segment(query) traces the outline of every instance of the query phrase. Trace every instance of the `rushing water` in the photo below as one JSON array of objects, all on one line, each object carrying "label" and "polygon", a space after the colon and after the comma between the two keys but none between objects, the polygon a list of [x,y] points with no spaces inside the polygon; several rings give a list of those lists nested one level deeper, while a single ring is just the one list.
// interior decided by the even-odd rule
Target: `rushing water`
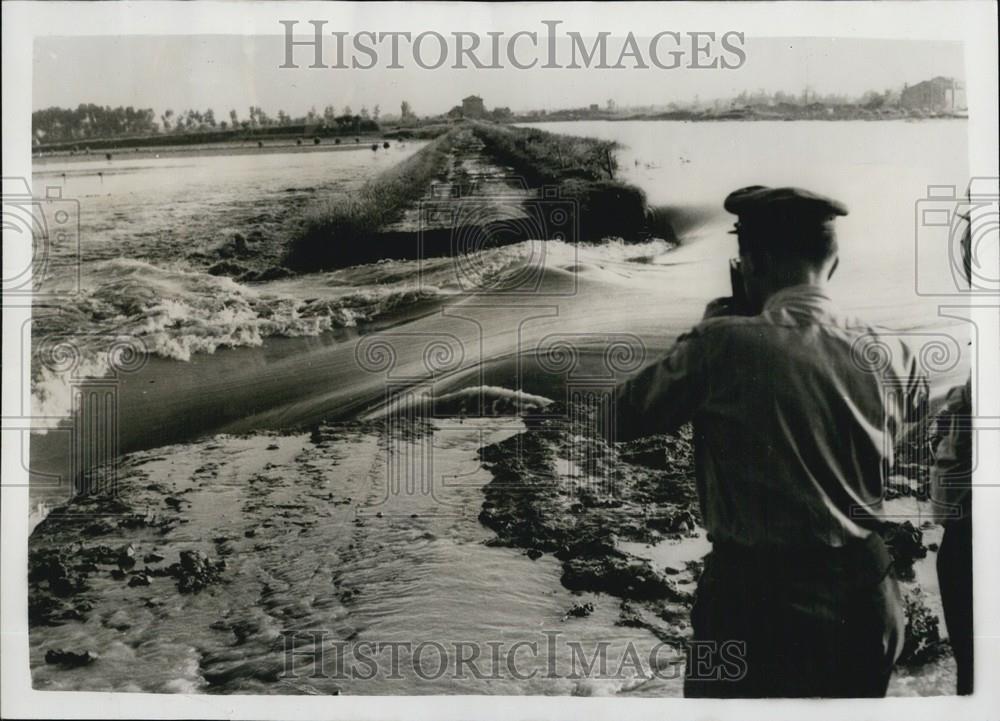
[{"label": "rushing water", "polygon": [[[79,217],[71,216],[67,224],[79,226],[79,247],[53,242],[47,250],[55,260],[77,263],[82,269],[84,289],[94,285],[87,280],[110,260],[121,258],[142,261],[161,267],[201,270],[215,259],[210,252],[239,232],[252,244],[256,238],[279,251],[283,249],[282,222],[291,206],[316,196],[331,198],[358,188],[368,178],[419,150],[423,143],[413,142],[371,152],[367,147],[360,149],[273,152],[268,150],[199,155],[166,151],[162,155],[115,153],[110,160],[55,157],[36,160],[33,175],[33,194],[44,198],[54,187],[67,202],[67,211],[79,206]],[[56,266],[42,291],[66,282],[66,272]]]},{"label": "rushing water", "polygon": [[[35,290],[39,294],[32,334],[41,361],[34,366],[35,416],[51,425],[67,412],[69,399],[63,363],[47,364],[48,357],[71,349],[79,375],[99,375],[109,367],[108,348],[121,338],[147,354],[186,361],[197,353],[211,353],[220,348],[260,345],[265,337],[314,335],[351,325],[379,310],[382,303],[407,300],[405,292],[399,297],[346,283],[328,285],[319,299],[268,291],[268,286],[234,281],[241,273],[273,271],[279,266],[297,222],[311,211],[354,190],[372,176],[416,153],[425,143],[413,142],[376,149],[252,151],[236,148],[229,154],[192,155],[187,152],[165,152],[161,155],[117,153],[109,159],[45,158],[35,162],[32,193],[39,199],[59,194],[61,199],[41,203],[50,227],[46,242],[36,241],[41,264],[36,267]],[[58,226],[71,230],[64,240],[57,238]],[[69,216],[57,226],[55,219],[64,210]]]},{"label": "rushing water", "polygon": [[[519,551],[483,545],[493,535],[476,520],[489,474],[479,466],[476,449],[522,430],[518,421],[475,420],[438,425],[433,437],[435,479],[432,494],[419,487],[392,493],[387,467],[423,454],[421,438],[397,444],[387,457],[376,435],[338,431],[316,446],[307,435],[228,437],[133,456],[123,467],[129,501],[156,512],[167,494],[179,502],[182,524],[166,534],[141,528],[128,534],[138,559],[153,551],[173,561],[181,549],[196,549],[227,561],[223,582],[194,594],[176,594],[171,578],[153,578],[150,586],[131,587],[98,573],[89,581],[97,601],[87,621],[32,631],[32,662],[36,688],[164,692],[419,694],[467,693],[592,695],[622,692],[679,695],[683,656],[642,629],[617,627],[618,600],[593,594],[575,595],[559,585],[560,563],[549,555],[533,561]],[[80,669],[64,669],[42,662],[46,649],[89,649],[101,658]],[[587,601],[596,606],[590,618],[567,618],[569,608]],[[597,655],[604,658],[602,678],[581,671]]]},{"label": "rushing water", "polygon": [[[36,197],[55,185],[72,208],[79,202],[79,245],[52,242],[45,250],[50,264],[40,291],[71,289],[79,276],[79,291],[39,312],[33,333],[38,344],[68,336],[83,349],[82,369],[99,373],[110,338],[130,338],[154,355],[186,361],[219,348],[260,345],[268,336],[311,336],[408,311],[414,303],[471,287],[508,269],[511,259],[505,251],[484,252],[455,272],[415,260],[262,283],[236,282],[240,269],[265,270],[280,263],[291,225],[315,200],[347,193],[373,174],[411,155],[420,143],[369,151],[249,153],[79,160],[43,159],[36,164],[34,182]],[[851,215],[837,220],[842,260],[832,286],[836,299],[846,308],[926,346],[940,387],[960,380],[967,371],[967,325],[939,306],[961,304],[948,254],[949,231],[917,223],[925,207],[950,207],[947,202],[927,200],[928,186],[951,186],[960,194],[968,181],[966,123],[954,120],[913,122],[743,122],[591,121],[542,124],[543,129],[617,140],[622,178],[643,187],[651,203],[695,210],[701,223],[683,230],[684,252],[650,259],[661,264],[684,263],[668,301],[691,308],[689,323],[708,299],[728,292],[727,258],[736,252],[733,237],[725,234],[734,219],[722,210],[722,199],[730,190],[749,184],[795,184],[829,194],[847,203]],[[57,419],[68,407],[65,383],[43,368],[35,377],[37,415]],[[601,313],[625,321],[634,310],[610,301]],[[243,248],[234,250],[233,236],[244,236]]]},{"label": "rushing water", "polygon": [[[485,251],[460,267],[449,260],[392,262],[264,282],[240,282],[206,272],[232,233],[243,233],[265,257],[278,257],[288,201],[303,206],[317,195],[342,193],[414,150],[301,153],[74,162],[36,166],[35,192],[56,181],[81,202],[84,301],[63,308],[67,328],[138,336],[156,356],[143,370],[121,379],[122,450],[140,451],[127,466],[184,498],[187,522],[164,539],[136,534],[139,556],[152,549],[173,560],[179,547],[227,555],[227,584],[211,591],[157,601],[156,586],[134,589],[101,578],[95,589],[109,600],[89,622],[32,632],[34,677],[37,687],[163,691],[351,693],[624,693],[677,695],[681,684],[675,672],[647,683],[625,676],[592,683],[565,673],[577,642],[589,656],[600,641],[610,641],[612,664],[629,642],[646,658],[658,642],[645,630],[616,626],[618,603],[604,596],[574,596],[559,585],[559,562],[483,545],[492,536],[475,517],[489,476],[477,463],[477,448],[522,430],[517,421],[438,421],[433,437],[434,475],[443,483],[436,497],[386,494],[383,450],[374,436],[348,437],[313,446],[306,435],[193,438],[218,431],[281,428],[328,414],[352,415],[383,400],[387,379],[426,379],[413,370],[428,358],[428,338],[453,338],[459,345],[454,366],[433,380],[444,390],[483,382],[542,393],[554,390],[511,360],[555,334],[573,334],[581,347],[609,332],[635,332],[655,353],[698,317],[704,302],[727,291],[726,258],[735,251],[721,200],[730,189],[749,184],[797,184],[839,197],[852,211],[839,222],[843,261],[835,289],[842,304],[898,331],[952,332],[957,326],[938,317],[938,299],[917,296],[914,282],[917,242],[914,205],[930,184],[965,186],[965,124],[958,122],[888,123],[587,123],[545,124],[543,129],[617,139],[623,177],[642,186],[653,203],[707,210],[705,221],[687,230],[677,251],[655,242],[632,248],[548,245],[533,296],[464,297],[460,291],[524,269],[524,258],[540,251],[534,244]],[[404,656],[404,679],[277,678],[285,660],[282,633],[327,631],[335,641],[420,642],[499,644],[504,654],[520,639],[540,644],[541,654],[521,649],[518,670],[530,678],[421,678]],[[376,316],[395,324],[393,366],[383,376],[362,365],[354,337],[330,332]],[[892,693],[945,692],[950,671],[937,665],[925,677],[902,674],[893,681]],[[46,648],[94,648],[102,660],[68,672],[42,663]],[[658,563],[697,556],[706,548],[702,539],[680,547],[627,548]],[[453,298],[445,313],[414,314],[414,303]],[[597,608],[589,618],[564,618],[573,603],[590,599]],[[917,576],[932,589],[933,575],[924,563]],[[543,671],[553,657],[561,670],[549,679]],[[428,646],[425,660],[433,672],[438,650]],[[543,650],[553,632],[557,646],[554,657]],[[958,361],[941,378],[965,373]],[[939,283],[950,271],[939,266],[933,280]],[[256,629],[246,640],[232,629]]]}]

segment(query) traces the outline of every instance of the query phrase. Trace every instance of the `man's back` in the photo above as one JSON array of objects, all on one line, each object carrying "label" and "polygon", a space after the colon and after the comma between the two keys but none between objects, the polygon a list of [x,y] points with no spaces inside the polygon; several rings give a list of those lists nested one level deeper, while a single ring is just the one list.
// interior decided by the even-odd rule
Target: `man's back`
[{"label": "man's back", "polygon": [[699,493],[706,527],[714,540],[750,546],[803,545],[843,546],[849,539],[867,537],[871,519],[881,513],[884,469],[891,463],[894,437],[908,411],[923,398],[926,385],[915,360],[898,339],[882,337],[861,322],[842,317],[820,288],[803,285],[786,288],[772,296],[758,317],[728,316],[706,320],[682,339],[668,358],[630,383],[625,392],[622,413],[645,415],[645,431],[669,429],[692,417],[696,427]]},{"label": "man's back", "polygon": [[861,322],[841,317],[820,287],[798,284],[772,294],[759,315],[708,318],[679,340],[670,354],[624,386],[619,413],[625,435],[668,430],[690,419],[694,421],[697,473],[703,520],[714,548],[705,561],[692,614],[693,642],[716,644],[735,639],[744,644],[747,675],[736,683],[700,676],[689,662],[685,696],[883,696],[891,669],[901,650],[904,622],[898,586],[889,575],[891,559],[872,522],[882,513],[883,476],[892,459],[895,436],[906,416],[916,413],[925,398],[926,382],[916,362],[898,338],[883,337]]},{"label": "man's back", "polygon": [[819,288],[795,285],[772,296],[761,315],[749,318],[722,318],[705,321],[696,332],[704,334],[705,396],[694,417],[701,445],[699,476],[706,522],[716,539],[750,545],[842,545],[850,538],[866,537],[872,516],[881,514],[884,471],[891,463],[894,440],[907,409],[922,398],[923,382],[914,358],[896,338],[886,338],[857,320],[842,317]]},{"label": "man's back", "polygon": [[711,302],[704,321],[678,341],[668,355],[621,388],[622,435],[669,429],[693,419],[700,502],[713,551],[706,556],[692,613],[692,643],[715,645],[736,640],[743,644],[746,675],[724,682],[689,659],[685,696],[883,696],[902,645],[904,622],[899,586],[890,574],[891,557],[872,521],[881,514],[883,480],[902,420],[924,403],[926,384],[917,364],[896,337],[882,337],[863,323],[841,317],[823,291],[839,264],[834,218],[848,214],[843,204],[801,189],[751,186],[730,193],[723,206],[735,216],[739,258],[730,262],[733,297]]}]

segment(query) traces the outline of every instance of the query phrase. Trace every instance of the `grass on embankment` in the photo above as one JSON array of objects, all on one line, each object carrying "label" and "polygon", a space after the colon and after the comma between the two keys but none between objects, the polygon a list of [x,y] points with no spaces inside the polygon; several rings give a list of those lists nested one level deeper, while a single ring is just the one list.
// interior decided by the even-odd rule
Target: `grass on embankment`
[{"label": "grass on embankment", "polygon": [[460,131],[454,130],[440,136],[409,158],[367,182],[358,192],[328,201],[308,211],[303,221],[301,230],[291,243],[285,265],[295,270],[315,270],[369,261],[368,256],[373,249],[367,246],[376,241],[373,236],[401,218],[406,209],[420,199],[435,180],[445,176],[451,150]]},{"label": "grass on embankment", "polygon": [[649,235],[645,194],[641,189],[616,179],[618,164],[615,153],[618,143],[598,139],[557,134],[533,128],[523,128],[478,122],[473,125],[473,132],[483,143],[488,154],[499,162],[508,166],[531,187],[556,188],[553,197],[572,201],[577,210],[576,223],[576,240],[599,241],[608,237],[619,237],[632,241]]},{"label": "grass on embankment", "polygon": [[533,128],[524,128],[480,122],[475,122],[472,127],[474,133],[484,144],[489,154],[499,161],[509,165],[532,186],[555,184],[574,178],[591,181],[614,180],[619,167],[615,153],[618,143],[598,139],[557,134]]},{"label": "grass on embankment", "polygon": [[[675,239],[668,219],[649,212],[643,191],[616,179],[617,165],[614,142],[549,133],[541,130],[474,122],[452,128],[413,156],[366,183],[358,192],[326,202],[307,212],[290,245],[284,264],[295,271],[311,271],[373,262],[383,258],[412,258],[455,253],[454,237],[482,236],[479,246],[545,239],[547,213],[557,204],[570,211],[573,230],[567,235],[564,222],[555,231],[564,240],[597,242],[612,236],[635,242],[653,235],[670,240]],[[473,135],[481,142],[485,156],[494,163],[507,166],[536,193],[519,204],[519,211],[537,215],[536,222],[523,224],[532,237],[518,237],[507,232],[497,236],[497,228],[485,221],[481,227],[404,229],[391,227],[426,194],[433,181],[446,178],[450,160],[469,151],[477,153],[478,143],[469,143]],[[505,202],[503,198],[482,197],[483,202]]]},{"label": "grass on embankment", "polygon": [[431,124],[408,127],[403,127],[384,133],[384,137],[391,139],[405,140],[409,139],[426,140],[434,139],[450,131],[454,127],[446,123],[433,123]]}]

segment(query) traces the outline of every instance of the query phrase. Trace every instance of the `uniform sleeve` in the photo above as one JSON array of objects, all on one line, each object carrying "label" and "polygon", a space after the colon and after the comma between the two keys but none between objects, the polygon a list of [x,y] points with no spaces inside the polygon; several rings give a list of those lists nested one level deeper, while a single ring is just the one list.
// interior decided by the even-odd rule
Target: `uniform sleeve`
[{"label": "uniform sleeve", "polygon": [[615,393],[615,426],[614,440],[625,441],[649,435],[673,431],[691,419],[703,399],[705,390],[704,357],[705,337],[696,330],[680,337],[665,357],[642,370],[635,376],[617,386]]}]

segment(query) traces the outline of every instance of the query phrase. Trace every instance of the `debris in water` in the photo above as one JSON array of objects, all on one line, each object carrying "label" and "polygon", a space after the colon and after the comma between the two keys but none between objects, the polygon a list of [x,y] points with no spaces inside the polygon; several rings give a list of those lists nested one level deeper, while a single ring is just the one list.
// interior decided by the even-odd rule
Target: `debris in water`
[{"label": "debris in water", "polygon": [[594,604],[590,602],[584,603],[576,603],[566,612],[566,617],[573,617],[580,618],[590,616],[595,610]]},{"label": "debris in water", "polygon": [[77,652],[60,649],[49,649],[45,655],[45,661],[47,664],[60,665],[66,667],[79,667],[91,664],[98,659],[98,655],[91,651]]}]

